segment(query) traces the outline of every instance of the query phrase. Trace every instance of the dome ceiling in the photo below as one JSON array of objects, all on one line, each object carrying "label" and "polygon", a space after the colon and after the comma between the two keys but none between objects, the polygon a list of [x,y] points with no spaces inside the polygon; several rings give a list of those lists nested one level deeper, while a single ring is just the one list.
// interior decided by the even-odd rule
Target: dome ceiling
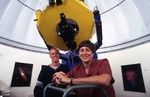
[{"label": "dome ceiling", "polygon": [[[141,1],[139,0],[85,0],[85,3],[90,7],[88,8],[92,11],[97,7],[99,10],[101,14],[102,25],[103,33],[103,44],[99,50],[97,51],[100,52],[104,52],[122,49],[146,42],[150,41],[150,14],[147,9],[150,9],[150,1],[148,0]],[[0,41],[1,43],[21,48],[36,51],[43,52],[47,52],[47,49],[38,31],[34,20],[35,18],[35,10],[40,9],[44,9],[48,4],[48,0],[0,0]],[[96,42],[95,37],[97,36],[93,35],[94,36],[90,39],[94,42]]]}]

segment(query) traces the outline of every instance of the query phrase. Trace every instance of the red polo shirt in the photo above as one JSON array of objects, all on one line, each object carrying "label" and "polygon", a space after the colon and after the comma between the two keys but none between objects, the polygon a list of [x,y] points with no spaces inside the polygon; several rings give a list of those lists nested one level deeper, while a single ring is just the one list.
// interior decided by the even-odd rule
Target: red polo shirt
[{"label": "red polo shirt", "polygon": [[[84,67],[82,64],[76,65],[76,67],[74,67],[68,74],[67,73],[68,77],[73,78],[80,78],[92,76],[96,75],[107,74],[112,75],[112,74],[111,70],[110,65],[107,59],[97,60],[93,59],[90,65],[90,68],[88,74],[86,74]],[[91,88],[87,88],[89,89],[76,90],[77,92],[77,97],[103,97],[99,95],[101,95],[101,94],[100,90],[93,88],[93,89]],[[108,95],[108,97],[115,97],[115,93],[114,89],[112,85],[107,86],[109,87],[104,87],[104,88],[106,91]]]}]

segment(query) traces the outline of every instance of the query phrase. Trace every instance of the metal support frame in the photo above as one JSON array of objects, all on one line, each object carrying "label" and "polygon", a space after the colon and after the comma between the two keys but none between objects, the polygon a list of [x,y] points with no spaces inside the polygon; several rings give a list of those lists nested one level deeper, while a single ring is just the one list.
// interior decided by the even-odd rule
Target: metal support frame
[{"label": "metal support frame", "polygon": [[104,97],[108,97],[107,93],[106,92],[103,88],[103,87],[96,85],[92,84],[88,84],[87,86],[87,84],[79,85],[75,85],[68,88],[62,88],[54,86],[53,85],[55,84],[51,83],[49,84],[44,88],[43,97],[46,97],[46,91],[48,88],[58,91],[63,92],[63,96],[61,97],[67,97],[68,93],[71,91],[78,89],[91,88],[97,88],[101,90],[104,96]]}]

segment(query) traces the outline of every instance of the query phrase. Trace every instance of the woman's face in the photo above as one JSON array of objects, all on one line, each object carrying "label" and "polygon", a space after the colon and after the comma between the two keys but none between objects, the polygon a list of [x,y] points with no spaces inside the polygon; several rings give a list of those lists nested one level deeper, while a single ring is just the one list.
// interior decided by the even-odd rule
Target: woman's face
[{"label": "woman's face", "polygon": [[82,62],[87,63],[91,61],[93,57],[93,54],[91,50],[87,47],[81,47],[79,50],[79,56]]}]

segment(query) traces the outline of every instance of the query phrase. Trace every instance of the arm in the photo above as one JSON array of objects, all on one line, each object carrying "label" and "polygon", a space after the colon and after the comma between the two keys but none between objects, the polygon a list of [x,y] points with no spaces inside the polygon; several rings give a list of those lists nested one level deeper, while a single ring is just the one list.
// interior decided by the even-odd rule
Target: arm
[{"label": "arm", "polygon": [[63,73],[59,73],[59,71],[54,77],[55,80],[56,78],[60,79],[59,83],[61,83],[61,82],[66,84],[70,84],[72,80],[73,85],[74,84],[94,84],[104,86],[109,86],[111,84],[112,76],[111,67],[110,69],[109,61],[107,59],[104,59],[96,61],[96,63],[95,64],[97,65],[92,64],[94,66],[93,71],[95,67],[96,68],[98,69],[94,71],[98,72],[97,73],[97,75],[92,75],[88,77],[81,76],[80,78],[78,77],[79,78],[74,77],[80,75],[80,72],[79,74],[75,73],[78,72],[79,70],[79,72],[83,70],[79,69],[81,65],[79,65],[71,70],[68,74],[67,72],[67,75]]},{"label": "arm", "polygon": [[103,75],[90,76],[92,77],[78,78],[72,79],[72,83],[75,84],[93,84],[105,86],[109,86],[111,81],[111,77],[112,78],[109,74],[101,74]]},{"label": "arm", "polygon": [[59,84],[61,83],[68,84],[92,84],[104,86],[109,86],[111,83],[111,79],[112,79],[111,75],[107,74],[97,75],[89,77],[79,78],[72,78],[66,77],[68,76],[63,73],[62,75],[62,72],[58,72],[57,75],[56,73],[53,79],[53,80],[58,79],[60,80],[54,81]]},{"label": "arm", "polygon": [[76,55],[76,51],[70,51],[72,50],[69,51],[65,54],[59,53],[60,55],[60,59],[65,60],[65,61],[72,60],[73,59],[74,61],[76,57],[77,59],[78,55],[77,53]]},{"label": "arm", "polygon": [[67,54],[65,54],[59,53],[60,57],[60,59],[67,61],[68,61],[68,57]]},{"label": "arm", "polygon": [[[92,64],[92,66],[95,66],[93,67],[97,69],[92,69],[96,71],[97,75],[92,75],[88,77],[78,78],[73,79],[72,82],[74,84],[94,84],[104,86],[108,86],[113,83],[111,83],[112,81],[112,73],[110,65],[108,60],[106,59],[100,59],[102,60],[97,60],[95,64],[97,65]],[[68,73],[69,76],[74,76],[75,73],[78,69],[75,70],[71,72],[70,70],[70,74]],[[91,66],[89,69],[92,68]]]},{"label": "arm", "polygon": [[40,86],[40,87],[44,88],[44,80],[43,82],[44,78],[44,75],[42,69],[41,70],[38,76],[38,78],[36,84],[36,86]]},{"label": "arm", "polygon": [[98,10],[96,10],[92,13],[94,14],[94,18],[96,27],[97,41],[94,45],[95,45],[96,51],[102,44],[102,29],[101,18]]}]

